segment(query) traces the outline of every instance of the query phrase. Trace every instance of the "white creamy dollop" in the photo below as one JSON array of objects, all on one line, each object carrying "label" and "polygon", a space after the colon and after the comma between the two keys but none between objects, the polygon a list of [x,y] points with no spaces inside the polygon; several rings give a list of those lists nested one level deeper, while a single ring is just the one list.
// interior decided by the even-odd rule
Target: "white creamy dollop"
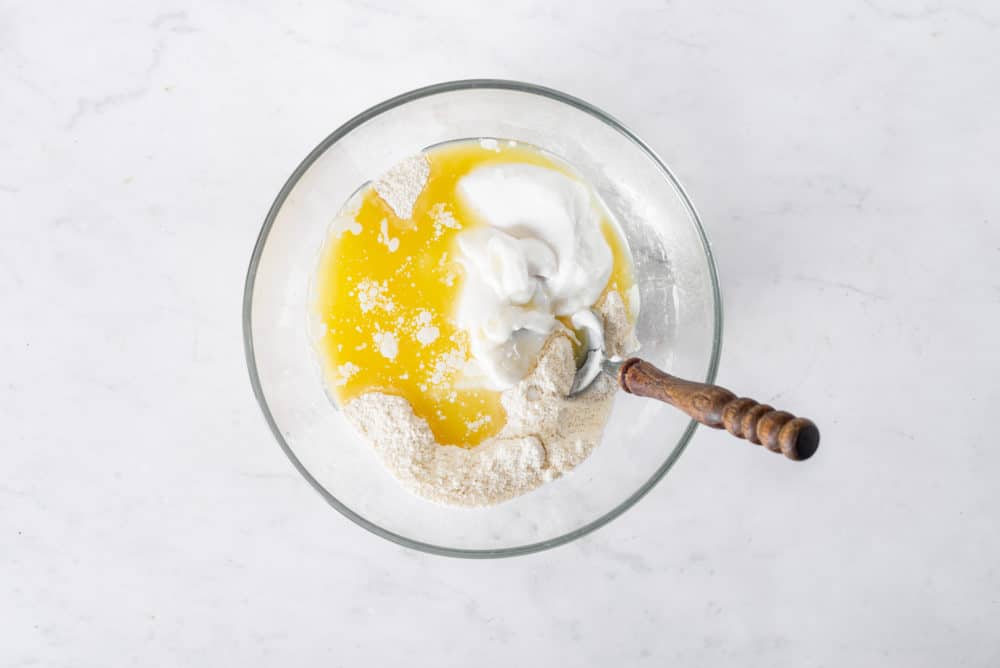
[{"label": "white creamy dollop", "polygon": [[530,371],[547,337],[562,324],[556,319],[590,310],[605,289],[613,268],[613,254],[601,231],[602,211],[594,193],[583,183],[559,171],[530,164],[513,163],[487,165],[476,168],[459,180],[456,190],[463,203],[487,225],[462,232],[457,238],[458,258],[466,272],[456,312],[456,325],[469,333],[471,360],[465,371],[465,383],[503,391],[521,380]]}]

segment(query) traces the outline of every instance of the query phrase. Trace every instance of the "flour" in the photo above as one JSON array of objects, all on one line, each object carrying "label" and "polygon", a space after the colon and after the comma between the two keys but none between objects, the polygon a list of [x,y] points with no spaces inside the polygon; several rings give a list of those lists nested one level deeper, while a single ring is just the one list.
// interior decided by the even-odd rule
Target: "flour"
[{"label": "flour", "polygon": [[440,333],[439,329],[432,325],[425,325],[416,332],[416,338],[421,345],[429,345],[439,338]]},{"label": "flour", "polygon": [[[613,380],[602,374],[585,393],[567,398],[576,370],[571,341],[565,333],[554,333],[546,343],[533,370],[523,380],[501,394],[501,401],[507,413],[507,422],[499,434],[470,449],[437,443],[425,420],[415,415],[409,403],[401,397],[377,393],[364,394],[343,407],[346,416],[372,446],[381,460],[407,490],[438,503],[463,506],[483,506],[499,503],[530,491],[581,464],[598,444],[612,407],[616,388]],[[622,298],[615,292],[609,293],[597,309],[604,323],[608,353],[626,354],[633,336]]]},{"label": "flour", "polygon": [[375,308],[380,308],[388,312],[392,312],[395,307],[393,300],[387,295],[387,285],[385,281],[380,283],[369,279],[360,281],[352,294],[359,300],[359,305],[363,313],[367,313]]},{"label": "flour", "polygon": [[462,225],[455,219],[453,214],[449,211],[444,203],[436,203],[429,211],[431,217],[434,222],[435,237],[438,238],[444,233],[445,228],[456,229],[461,229]]},{"label": "flour", "polygon": [[394,332],[377,332],[375,335],[375,343],[381,355],[390,360],[395,358],[398,353],[398,338]]},{"label": "flour", "polygon": [[389,233],[387,219],[383,218],[380,223],[380,232],[378,238],[379,243],[381,243],[386,246],[389,252],[395,252],[399,247],[400,242],[398,238],[392,238]]},{"label": "flour", "polygon": [[430,173],[430,166],[425,156],[418,155],[406,159],[394,166],[374,183],[374,189],[379,195],[393,210],[398,217],[407,220],[412,218],[414,204],[425,186]]}]

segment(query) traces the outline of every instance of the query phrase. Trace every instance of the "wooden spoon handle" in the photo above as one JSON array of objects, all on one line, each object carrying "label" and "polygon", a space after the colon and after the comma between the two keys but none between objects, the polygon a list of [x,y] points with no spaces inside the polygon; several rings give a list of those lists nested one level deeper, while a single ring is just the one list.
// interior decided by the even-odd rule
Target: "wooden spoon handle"
[{"label": "wooden spoon handle", "polygon": [[638,358],[631,358],[622,363],[618,375],[618,382],[625,391],[636,395],[657,399],[680,409],[699,423],[715,428],[725,427],[732,434],[756,444],[762,444],[773,452],[781,452],[791,460],[806,460],[818,449],[820,437],[818,429],[813,422],[747,398],[739,398],[732,392],[722,387],[679,379]]}]

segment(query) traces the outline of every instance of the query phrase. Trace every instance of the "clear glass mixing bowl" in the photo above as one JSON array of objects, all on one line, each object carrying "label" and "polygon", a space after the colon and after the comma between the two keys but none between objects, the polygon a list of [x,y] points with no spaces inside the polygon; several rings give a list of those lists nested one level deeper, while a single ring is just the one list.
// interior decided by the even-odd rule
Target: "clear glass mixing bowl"
[{"label": "clear glass mixing bowl", "polygon": [[637,332],[643,357],[680,377],[714,381],[720,351],[721,307],[716,271],[709,245],[694,208],[675,177],[646,145],[616,120],[587,103],[551,89],[510,81],[471,80],[438,84],[392,98],[351,119],[319,144],[290,176],[267,215],[252,256],[245,287],[243,317],[245,349],[253,390],[275,437],[298,471],[336,510],[377,535],[411,548],[452,556],[485,558],[517,555],[549,548],[585,535],[623,513],[663,477],[685,448],[697,425],[680,412],[655,402],[619,393],[603,442],[578,469],[523,496],[491,508],[463,509],[432,504],[403,490],[326,396],[307,330],[307,301],[310,282],[331,220],[344,201],[361,185],[405,157],[447,140],[481,137],[509,138],[536,145],[567,160],[592,183],[622,224],[634,257],[641,301]]}]

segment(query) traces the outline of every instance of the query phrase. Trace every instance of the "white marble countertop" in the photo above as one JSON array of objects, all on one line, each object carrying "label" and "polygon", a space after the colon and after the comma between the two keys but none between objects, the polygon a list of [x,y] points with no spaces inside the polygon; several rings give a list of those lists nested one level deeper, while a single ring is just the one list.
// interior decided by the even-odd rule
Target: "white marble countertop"
[{"label": "white marble countertop", "polygon": [[[1000,10],[993,2],[693,3],[616,2],[599,11],[584,3],[519,0],[489,11],[486,3],[427,1],[408,11],[384,0],[278,4],[161,2],[0,2],[0,246],[2,477],[0,481],[0,666],[512,665],[993,666],[1000,664],[1000,462],[996,414],[1000,399],[1000,128]],[[264,214],[289,172],[320,139],[353,114],[397,92],[440,80],[485,76],[535,81],[585,98],[622,119],[663,156],[690,189],[718,255],[727,315],[720,383],[760,395],[821,421],[825,446],[808,465],[785,462],[703,429],[670,475],[639,505],[590,537],[546,553],[494,562],[451,560],[409,551],[369,534],[330,509],[290,466],[266,427],[249,388],[241,344],[240,311],[244,271]]]}]

